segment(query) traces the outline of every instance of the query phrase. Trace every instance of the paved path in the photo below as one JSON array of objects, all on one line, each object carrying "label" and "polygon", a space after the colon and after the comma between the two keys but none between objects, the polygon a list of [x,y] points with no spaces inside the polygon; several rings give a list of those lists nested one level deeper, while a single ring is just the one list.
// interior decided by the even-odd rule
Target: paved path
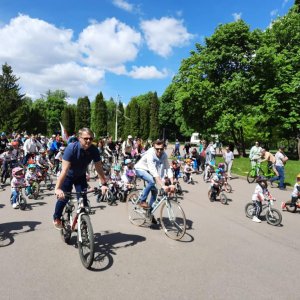
[{"label": "paved path", "polygon": [[[92,218],[96,244],[96,260],[91,271],[84,269],[81,264],[77,249],[62,242],[58,231],[53,228],[51,217],[54,209],[55,198],[44,191],[44,199],[30,200],[30,209],[26,211],[14,210],[9,204],[9,188],[0,193],[0,230],[8,233],[11,239],[9,245],[0,248],[1,265],[0,272],[0,299],[146,299],[299,299],[298,285],[299,281],[300,240],[299,235],[300,213],[283,212],[283,223],[281,227],[273,227],[264,222],[258,224],[245,217],[244,206],[251,198],[254,186],[241,179],[235,179],[230,182],[234,188],[229,205],[225,206],[218,202],[210,203],[207,197],[208,184],[204,183],[201,176],[195,176],[196,185],[182,185],[187,192],[181,202],[187,217],[189,227],[183,241],[179,242],[168,239],[161,230],[136,227],[129,223],[123,202],[113,207],[96,203],[95,198],[91,199],[96,211]],[[289,199],[289,192],[270,189],[277,199],[276,207],[279,208],[281,200]]]}]

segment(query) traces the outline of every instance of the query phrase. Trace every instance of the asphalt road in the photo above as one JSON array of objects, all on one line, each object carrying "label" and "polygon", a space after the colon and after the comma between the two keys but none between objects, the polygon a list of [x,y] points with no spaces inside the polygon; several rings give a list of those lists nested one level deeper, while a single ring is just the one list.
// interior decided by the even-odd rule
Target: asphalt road
[{"label": "asphalt road", "polygon": [[[29,200],[29,209],[25,211],[15,210],[9,205],[10,188],[0,192],[0,231],[6,233],[8,239],[1,242],[5,247],[0,248],[1,267],[0,272],[0,299],[135,299],[299,299],[300,241],[299,237],[300,213],[283,212],[282,226],[274,227],[264,222],[258,224],[245,217],[244,208],[246,203],[250,201],[254,186],[249,184],[244,180],[236,178],[231,181],[234,191],[228,195],[231,200],[227,206],[217,202],[212,203],[207,199],[208,184],[204,183],[201,176],[195,175],[196,185],[181,184],[186,192],[181,204],[188,220],[188,230],[182,241],[172,241],[160,230],[133,226],[128,220],[124,202],[112,207],[104,203],[97,203],[93,197],[91,201],[97,212],[91,217],[95,236],[96,250],[95,261],[91,270],[85,270],[80,261],[74,238],[73,245],[63,244],[58,231],[52,226],[52,216],[56,198],[45,190],[43,199]],[[281,191],[273,187],[271,191],[277,199],[274,207],[279,208],[281,201],[289,199],[291,191]]]}]

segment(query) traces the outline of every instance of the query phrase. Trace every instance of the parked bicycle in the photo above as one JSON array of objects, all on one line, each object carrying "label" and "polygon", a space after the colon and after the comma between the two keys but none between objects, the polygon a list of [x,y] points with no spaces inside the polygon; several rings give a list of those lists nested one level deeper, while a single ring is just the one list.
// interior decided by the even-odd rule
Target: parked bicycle
[{"label": "parked bicycle", "polygon": [[273,170],[272,166],[268,166],[265,172],[260,163],[259,162],[255,164],[248,173],[247,175],[247,179],[248,183],[253,183],[258,176],[263,176],[269,179],[277,175],[275,173]]},{"label": "parked bicycle", "polygon": [[[93,263],[94,259],[94,235],[90,217],[89,215],[96,213],[89,207],[89,202],[87,198],[87,194],[91,193],[98,194],[100,190],[96,188],[91,191],[82,192],[78,193],[74,192],[64,194],[70,199],[64,209],[61,219],[63,227],[61,231],[62,240],[69,245],[72,233],[77,231],[77,242],[80,258],[82,263],[85,268],[89,269]],[[77,203],[77,208],[75,211],[75,203]],[[76,199],[73,198],[77,195]],[[77,201],[77,196],[79,198]]]},{"label": "parked bicycle", "polygon": [[139,201],[140,194],[138,191],[134,191],[128,195],[127,200],[127,210],[130,222],[134,225],[141,226],[146,223],[150,223],[153,217],[155,212],[161,207],[160,212],[160,222],[165,234],[170,238],[175,240],[179,240],[185,235],[186,229],[186,219],[185,214],[182,208],[178,202],[174,200],[165,193],[161,196],[158,195],[151,211],[150,208],[145,209],[140,206],[140,199]]},{"label": "parked bicycle", "polygon": [[[219,197],[220,202],[225,205],[228,203],[228,199],[225,193],[224,192],[224,188],[223,190],[222,186],[221,184],[216,192],[216,199],[218,199]],[[208,199],[212,202],[216,201],[215,200],[213,197],[212,193],[212,189],[210,188],[208,192]]]},{"label": "parked bicycle", "polygon": [[[262,208],[262,212],[263,214],[264,212],[267,223],[271,225],[276,226],[280,225],[282,221],[282,215],[279,210],[276,209],[272,207],[275,204],[272,202],[276,200],[274,199],[265,198],[265,203],[263,203]],[[250,202],[246,204],[245,209],[246,216],[249,218],[253,218],[255,211],[255,206],[253,202]]]}]

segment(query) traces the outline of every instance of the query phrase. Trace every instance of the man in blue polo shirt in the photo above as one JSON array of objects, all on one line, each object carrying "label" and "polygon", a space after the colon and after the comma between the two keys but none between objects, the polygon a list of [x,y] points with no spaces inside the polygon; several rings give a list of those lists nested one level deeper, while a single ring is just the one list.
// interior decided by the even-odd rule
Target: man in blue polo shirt
[{"label": "man in blue polo shirt", "polygon": [[104,194],[107,190],[105,177],[100,159],[100,155],[97,147],[92,144],[93,138],[93,132],[88,128],[82,128],[79,132],[79,141],[69,144],[65,149],[62,162],[62,169],[59,177],[58,177],[55,189],[55,193],[58,199],[56,203],[55,210],[53,217],[54,221],[54,225],[57,230],[62,228],[61,218],[63,210],[68,201],[65,197],[65,192],[71,192],[74,184],[76,192],[85,191],[88,186],[86,178],[86,174],[87,168],[90,162],[94,160],[95,168],[98,174],[102,192]]}]

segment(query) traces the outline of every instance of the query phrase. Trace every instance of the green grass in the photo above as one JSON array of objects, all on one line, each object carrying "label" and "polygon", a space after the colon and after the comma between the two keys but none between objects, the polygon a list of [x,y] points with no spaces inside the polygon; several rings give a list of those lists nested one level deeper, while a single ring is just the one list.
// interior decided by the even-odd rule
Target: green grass
[{"label": "green grass", "polygon": [[[285,166],[285,182],[287,186],[294,186],[294,185],[296,181],[296,177],[300,172],[300,162],[295,160],[289,160]],[[232,168],[232,173],[238,175],[243,176],[247,176],[248,171],[251,169],[251,166],[249,158],[239,157],[235,157]],[[217,163],[222,162],[224,162],[222,158],[217,156],[217,160],[216,158]],[[266,163],[263,163],[262,166],[263,169],[266,169]]]}]

